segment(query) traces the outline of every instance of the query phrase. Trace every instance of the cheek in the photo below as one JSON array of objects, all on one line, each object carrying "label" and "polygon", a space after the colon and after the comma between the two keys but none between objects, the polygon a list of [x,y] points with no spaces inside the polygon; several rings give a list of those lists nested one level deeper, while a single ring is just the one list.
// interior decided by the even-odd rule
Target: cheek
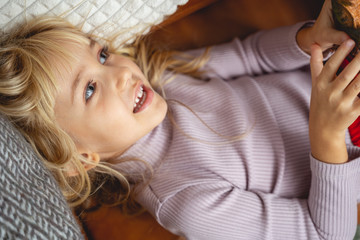
[{"label": "cheek", "polygon": [[78,129],[81,124],[80,119],[80,115],[79,117],[77,113],[75,110],[74,112],[72,108],[66,108],[66,105],[62,105],[60,104],[55,107],[54,112],[55,110],[55,117],[56,121],[62,129],[70,135],[74,134],[76,129]]},{"label": "cheek", "polygon": [[95,110],[90,114],[89,115],[95,120],[93,121],[98,121],[100,123],[106,123],[110,125],[116,124],[120,122],[125,121],[131,117],[130,100],[129,102],[128,97],[123,96],[124,100],[120,97],[116,96],[112,97],[108,96],[107,98],[98,103]]},{"label": "cheek", "polygon": [[96,136],[99,137],[105,138],[108,136],[124,134],[128,134],[129,132],[133,131],[136,122],[134,117],[132,113],[129,109],[128,103],[123,101],[119,100],[119,98],[113,99],[109,99],[101,105],[98,105],[96,110],[89,114],[88,120],[88,124],[91,129],[91,132],[96,133]]},{"label": "cheek", "polygon": [[91,124],[88,125],[87,131],[82,132],[82,137],[81,139],[88,148],[96,152],[103,153],[117,152],[117,153],[121,152],[130,146],[136,141],[136,137],[138,129],[133,118],[128,115],[123,115],[118,113],[114,113],[94,119]]}]

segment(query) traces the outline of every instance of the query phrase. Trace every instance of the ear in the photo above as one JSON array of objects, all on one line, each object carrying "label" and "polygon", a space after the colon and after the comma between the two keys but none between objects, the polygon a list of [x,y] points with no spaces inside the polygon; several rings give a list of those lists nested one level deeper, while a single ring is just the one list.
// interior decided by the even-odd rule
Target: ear
[{"label": "ear", "polygon": [[[82,162],[83,165],[86,171],[87,171],[93,168],[99,163],[100,159],[100,158],[99,154],[95,153],[82,153],[81,155],[87,159],[88,163]],[[67,170],[67,175],[70,176],[77,176],[79,173],[76,168],[74,168],[73,166]]]}]

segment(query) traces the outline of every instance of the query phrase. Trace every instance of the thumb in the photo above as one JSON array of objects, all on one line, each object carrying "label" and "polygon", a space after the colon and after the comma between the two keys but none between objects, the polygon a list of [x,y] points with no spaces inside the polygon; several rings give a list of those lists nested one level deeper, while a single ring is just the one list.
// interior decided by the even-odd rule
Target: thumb
[{"label": "thumb", "polygon": [[313,83],[317,79],[321,72],[323,68],[323,56],[322,51],[319,45],[315,44],[314,43],[311,47],[311,56],[310,61],[311,75]]}]

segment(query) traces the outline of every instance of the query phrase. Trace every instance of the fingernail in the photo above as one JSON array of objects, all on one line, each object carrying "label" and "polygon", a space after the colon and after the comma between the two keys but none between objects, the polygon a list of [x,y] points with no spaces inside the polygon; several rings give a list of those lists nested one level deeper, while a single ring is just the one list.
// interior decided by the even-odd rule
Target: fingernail
[{"label": "fingernail", "polygon": [[346,39],[346,45],[349,47],[353,47],[355,43],[352,39],[348,39],[347,41]]}]

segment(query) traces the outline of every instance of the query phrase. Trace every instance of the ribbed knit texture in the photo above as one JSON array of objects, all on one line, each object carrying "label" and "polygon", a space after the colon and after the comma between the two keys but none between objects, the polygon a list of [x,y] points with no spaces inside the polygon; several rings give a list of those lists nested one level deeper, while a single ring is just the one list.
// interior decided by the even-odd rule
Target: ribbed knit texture
[{"label": "ribbed knit texture", "polygon": [[[169,106],[175,119],[181,130],[173,126],[167,118],[157,127],[128,150],[124,155],[142,158],[154,166],[155,174],[149,186],[141,192],[138,199],[154,216],[160,224],[174,233],[193,240],[277,239],[351,239],[355,235],[357,203],[360,181],[359,148],[349,146],[350,162],[340,165],[325,164],[311,157],[308,135],[308,117],[311,87],[311,81],[308,67],[309,57],[296,44],[295,36],[302,24],[268,31],[263,31],[249,37],[243,41],[235,40],[229,43],[213,47],[210,60],[205,68],[208,73],[204,75],[205,82],[181,75],[166,86],[167,99],[176,99],[189,107],[199,115],[208,125],[219,133],[228,136],[237,136],[245,133],[242,140],[230,142],[209,130],[199,119],[184,106],[171,102]],[[137,170],[137,165],[117,163],[118,170],[131,172]],[[190,54],[199,54],[202,50],[190,51]]]},{"label": "ribbed knit texture", "polygon": [[21,135],[10,123],[7,119],[0,115],[0,222],[0,239],[42,239],[46,240],[53,239],[84,239],[78,225],[57,184],[54,178],[37,157],[30,146]]}]

